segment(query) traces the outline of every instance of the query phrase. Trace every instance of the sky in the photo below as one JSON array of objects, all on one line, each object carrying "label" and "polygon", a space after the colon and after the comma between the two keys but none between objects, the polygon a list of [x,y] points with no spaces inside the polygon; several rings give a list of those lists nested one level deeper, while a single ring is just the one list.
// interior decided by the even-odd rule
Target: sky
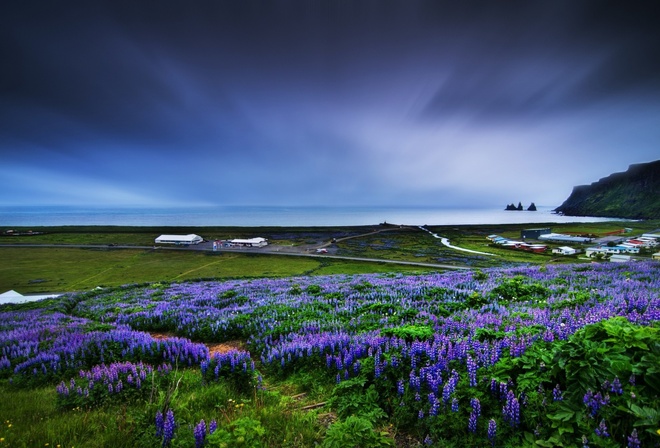
[{"label": "sky", "polygon": [[660,160],[660,3],[656,1],[516,0],[507,1],[331,0],[87,1],[24,1],[2,2],[0,16],[0,205],[63,205],[142,206],[210,205],[499,207],[515,201],[557,207],[570,195],[572,188],[627,169],[630,164]]}]

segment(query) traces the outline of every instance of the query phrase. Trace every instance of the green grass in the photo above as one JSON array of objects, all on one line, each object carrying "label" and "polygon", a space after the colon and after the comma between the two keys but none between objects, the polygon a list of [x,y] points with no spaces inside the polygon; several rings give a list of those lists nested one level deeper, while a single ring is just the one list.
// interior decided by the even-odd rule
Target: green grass
[{"label": "green grass", "polygon": [[[58,447],[95,448],[100,446],[133,448],[159,446],[159,442],[154,433],[154,419],[156,412],[163,407],[165,391],[155,389],[153,394],[147,399],[86,409],[81,408],[65,409],[57,407],[55,386],[26,389],[17,389],[3,379],[0,383],[0,415],[4,417],[0,423],[0,446],[17,447]],[[202,418],[209,424],[211,419],[217,420],[219,428],[229,428],[228,423],[244,417],[255,419],[268,431],[267,447],[309,447],[320,441],[325,431],[318,419],[319,410],[305,411],[299,410],[307,401],[291,398],[299,393],[300,389],[288,382],[274,384],[271,391],[241,395],[222,383],[202,384],[199,369],[189,369],[176,372],[175,379],[181,378],[171,402],[176,406],[177,436],[188,443],[193,442],[192,429]]]},{"label": "green grass", "polygon": [[338,238],[349,235],[356,235],[372,231],[379,226],[331,227],[296,227],[292,228],[272,227],[140,227],[107,226],[55,226],[51,227],[24,227],[12,228],[16,233],[41,232],[41,234],[4,235],[0,233],[0,243],[7,244],[21,243],[42,244],[108,244],[152,246],[156,237],[162,234],[184,234],[195,233],[208,240],[242,238],[248,238],[259,236],[266,238],[273,244],[293,245],[312,244],[328,242],[333,238]]},{"label": "green grass", "polygon": [[[99,249],[0,247],[0,292],[12,289],[24,293],[79,291],[101,286],[117,286],[122,284],[207,278],[223,279],[347,273],[424,272],[434,269],[379,263],[269,255],[158,250],[111,250]],[[511,239],[520,239],[520,230],[532,227],[551,227],[554,232],[565,232],[602,234],[626,227],[632,228],[634,235],[660,228],[660,221],[651,221],[621,221],[589,223],[446,226],[431,226],[431,230],[450,239],[452,244],[469,249],[497,254],[493,257],[470,254],[448,248],[427,233],[415,228],[400,228],[336,243],[337,255],[364,257],[378,259],[438,263],[483,268],[522,263],[542,264],[550,262],[581,262],[578,257],[556,257],[551,254],[535,254],[489,246],[485,236],[495,233]],[[233,227],[167,228],[92,226],[66,226],[15,230],[45,231],[41,236],[0,236],[0,243],[153,245],[153,238],[162,233],[197,233],[207,238],[228,238],[261,235],[276,243],[293,245],[318,244],[336,238],[367,233],[375,229],[384,230],[382,226],[310,228],[285,228],[271,227],[249,228]]]},{"label": "green grass", "polygon": [[342,273],[419,272],[434,270],[417,267],[398,266],[389,264],[357,262],[319,258],[251,254],[156,250],[111,250],[64,248],[20,248],[2,247],[0,251],[0,291],[15,290],[23,294],[29,293],[79,291],[88,290],[98,286],[107,287],[135,283],[213,278],[223,279],[335,274]]}]

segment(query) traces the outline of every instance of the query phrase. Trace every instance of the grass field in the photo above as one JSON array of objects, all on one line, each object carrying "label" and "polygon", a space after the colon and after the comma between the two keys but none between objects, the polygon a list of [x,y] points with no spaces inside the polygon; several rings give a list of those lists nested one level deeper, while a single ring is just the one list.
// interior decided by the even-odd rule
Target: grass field
[{"label": "grass field", "polygon": [[[519,240],[521,229],[533,227],[550,227],[556,232],[603,234],[627,227],[635,234],[652,231],[660,227],[660,221],[615,221],[594,223],[447,226],[429,226],[430,230],[449,239],[456,246],[495,254],[495,257],[471,254],[447,248],[429,234],[416,228],[391,228],[380,226],[288,228],[272,227],[246,228],[242,227],[156,228],[143,227],[77,226],[34,228],[16,228],[16,232],[45,232],[38,235],[0,236],[0,244],[111,244],[152,246],[155,237],[164,233],[197,233],[208,240],[262,236],[274,244],[297,246],[306,245],[312,246],[349,236],[362,235],[378,230],[388,231],[340,241],[332,247],[336,255],[392,260],[449,264],[479,268],[531,264],[581,262],[577,257],[557,257],[550,254],[534,254],[489,246],[486,236],[496,234]],[[86,290],[99,286],[117,286],[122,284],[207,278],[248,278],[345,273],[424,272],[434,269],[378,263],[268,255],[179,251],[52,248],[22,248],[0,247],[0,291],[14,289],[21,293],[60,292]]]},{"label": "grass field", "polygon": [[66,248],[6,248],[0,248],[0,291],[15,290],[23,294],[47,292],[85,291],[99,286],[104,287],[135,283],[187,280],[205,278],[250,278],[332,274],[339,273],[422,272],[434,270],[419,267],[300,257],[267,255],[184,251],[88,249]]}]

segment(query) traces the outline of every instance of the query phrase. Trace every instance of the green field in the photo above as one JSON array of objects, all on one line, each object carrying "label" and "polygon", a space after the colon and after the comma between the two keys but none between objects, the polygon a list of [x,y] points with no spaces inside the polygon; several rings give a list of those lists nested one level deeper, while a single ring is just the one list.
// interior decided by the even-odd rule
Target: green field
[{"label": "green field", "polygon": [[355,262],[322,258],[249,254],[201,252],[195,251],[88,249],[66,248],[24,248],[2,247],[0,251],[0,291],[15,290],[23,294],[46,292],[85,291],[99,286],[106,287],[135,283],[188,280],[206,278],[248,278],[335,274],[340,273],[419,272],[434,270],[429,268],[378,263]]},{"label": "green field", "polygon": [[[660,227],[660,221],[614,221],[593,223],[444,226],[429,226],[430,230],[449,239],[455,246],[496,254],[492,257],[466,253],[443,246],[438,239],[415,227],[378,226],[289,228],[271,227],[246,228],[242,227],[151,228],[147,227],[75,226],[32,228],[15,228],[15,232],[44,232],[36,235],[0,235],[0,244],[111,245],[146,246],[153,247],[154,238],[163,233],[196,233],[208,240],[264,236],[273,245],[305,247],[313,248],[336,239],[337,243],[330,246],[331,253],[340,256],[443,264],[481,268],[529,264],[585,262],[578,257],[557,257],[550,253],[536,254],[505,249],[488,243],[486,236],[496,234],[513,239],[520,239],[520,230],[532,227],[551,227],[554,232],[603,234],[627,227],[632,229],[631,235],[652,231]],[[205,278],[249,278],[346,273],[421,272],[438,269],[380,263],[261,254],[219,253],[190,250],[116,249],[111,247],[80,249],[64,247],[43,248],[23,247],[0,247],[0,292],[13,289],[23,294],[47,292],[83,291],[99,286],[104,287],[135,283],[187,280]],[[561,244],[549,244],[550,249]]]}]

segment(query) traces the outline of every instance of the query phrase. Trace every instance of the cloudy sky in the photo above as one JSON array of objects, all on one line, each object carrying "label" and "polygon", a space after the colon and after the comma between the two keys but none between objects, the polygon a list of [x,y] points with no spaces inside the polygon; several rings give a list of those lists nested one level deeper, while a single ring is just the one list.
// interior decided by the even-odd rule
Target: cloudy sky
[{"label": "cloudy sky", "polygon": [[98,1],[24,1],[3,2],[0,12],[0,205],[30,204],[163,205],[194,204],[500,206],[510,202],[557,206],[569,195],[574,185],[589,183],[632,164],[660,159],[660,4],[656,1],[482,1],[476,2],[397,0],[215,0],[190,2]]}]

